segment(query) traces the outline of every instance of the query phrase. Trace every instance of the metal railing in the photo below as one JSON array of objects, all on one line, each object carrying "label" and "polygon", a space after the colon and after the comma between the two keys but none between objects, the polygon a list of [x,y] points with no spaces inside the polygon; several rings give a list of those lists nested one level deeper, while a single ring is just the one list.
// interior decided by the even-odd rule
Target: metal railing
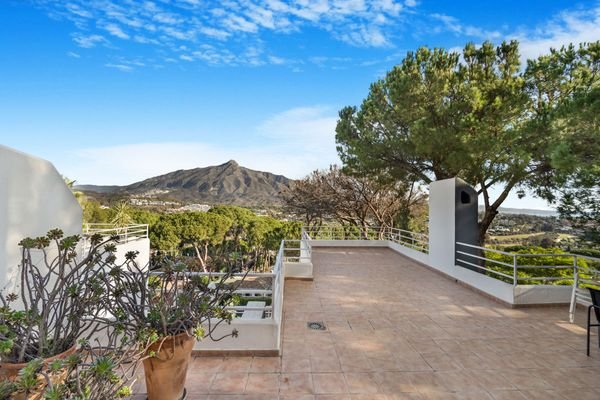
[{"label": "metal railing", "polygon": [[[236,313],[238,317],[241,317],[245,311],[262,311],[262,320],[272,320],[279,324],[282,322],[284,277],[283,262],[298,261],[300,262],[306,258],[298,253],[302,247],[290,245],[290,243],[296,243],[300,244],[301,240],[283,240],[280,245],[272,271],[267,273],[262,273],[254,272],[229,274],[218,272],[189,272],[186,274],[190,276],[207,277],[208,279],[219,278],[228,275],[234,280],[243,277],[246,281],[250,278],[271,278],[270,289],[252,288],[246,287],[237,289],[233,292],[244,299],[249,300],[257,298],[269,298],[272,304],[259,307],[255,307],[244,305],[232,305],[224,308]],[[152,271],[150,275],[161,275],[162,271]],[[295,252],[291,255],[287,253]]]},{"label": "metal railing", "polygon": [[[597,258],[585,256],[588,260],[592,260],[594,263],[585,263],[588,265],[577,265],[574,271],[573,287],[569,311],[569,318],[571,323],[574,323],[575,315],[576,305],[581,304],[585,306],[588,306],[592,304],[591,294],[587,288],[592,287],[596,289],[600,289],[600,258]],[[582,257],[580,254],[578,257]]]},{"label": "metal railing", "polygon": [[82,232],[84,236],[90,236],[94,234],[100,234],[103,236],[117,236],[120,242],[127,242],[132,240],[136,240],[144,238],[148,238],[148,224],[134,224],[118,227],[113,224],[93,223],[85,223],[83,226]]},{"label": "metal railing", "polygon": [[[271,289],[247,288],[240,288],[233,291],[233,293],[244,299],[251,300],[257,297],[268,298],[271,300],[271,305],[267,305],[260,307],[254,307],[242,305],[232,305],[224,307],[226,309],[236,313],[240,317],[244,311],[263,311],[262,319],[268,319],[272,318],[273,308],[275,301],[273,294],[277,291],[275,287],[278,283],[278,275],[274,271],[271,273],[235,273],[231,274],[219,272],[186,272],[185,274],[189,276],[201,277],[205,277],[209,279],[220,278],[227,275],[233,280],[239,279],[258,278],[271,278]],[[163,271],[152,271],[148,273],[152,276],[159,276],[163,274]]]},{"label": "metal railing", "polygon": [[[461,242],[456,242],[456,264],[470,269],[474,268],[479,271],[483,271],[488,275],[503,281],[512,281],[516,286],[516,260],[511,253],[493,249],[490,249]],[[493,259],[486,256],[486,252],[509,257],[513,257],[513,263]],[[513,269],[512,273],[509,274],[505,269]]]},{"label": "metal railing", "polygon": [[362,228],[353,226],[349,227],[335,226],[326,225],[317,227],[303,227],[302,230],[304,240],[387,240],[401,245],[427,254],[429,249],[429,239],[427,234],[405,230],[397,228],[383,227],[370,227]]},{"label": "metal railing", "polygon": [[[482,271],[488,275],[517,286],[519,284],[553,284],[572,285],[577,269],[586,268],[588,264],[600,262],[600,259],[588,256],[568,253],[534,254],[514,253],[460,242],[456,242],[456,264],[465,267]],[[539,261],[537,264],[532,264],[533,260]]]},{"label": "metal railing", "polygon": [[285,262],[309,262],[311,259],[311,249],[306,240],[284,240],[285,246],[283,250],[284,251],[283,260]]},{"label": "metal railing", "polygon": [[285,248],[285,240],[282,240],[277,254],[275,263],[272,271],[275,276],[272,288],[273,292],[272,297],[272,312],[271,317],[273,321],[279,325],[279,333],[280,335],[282,322],[283,306],[284,274],[283,268]]}]

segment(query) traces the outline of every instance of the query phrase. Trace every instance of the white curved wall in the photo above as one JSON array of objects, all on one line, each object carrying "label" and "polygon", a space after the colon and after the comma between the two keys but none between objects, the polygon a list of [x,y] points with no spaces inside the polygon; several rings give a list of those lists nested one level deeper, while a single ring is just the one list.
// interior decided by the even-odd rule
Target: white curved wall
[{"label": "white curved wall", "polygon": [[17,243],[24,237],[32,237],[44,235],[49,229],[60,228],[68,235],[80,234],[82,230],[82,211],[79,204],[52,163],[7,147],[0,145],[0,288],[10,288],[16,274],[18,265],[20,261],[20,249]]}]

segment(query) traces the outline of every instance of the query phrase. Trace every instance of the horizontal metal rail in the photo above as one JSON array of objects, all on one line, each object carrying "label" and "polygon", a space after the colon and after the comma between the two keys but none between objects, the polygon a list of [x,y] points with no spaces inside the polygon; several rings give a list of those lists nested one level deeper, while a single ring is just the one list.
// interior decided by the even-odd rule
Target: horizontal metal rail
[{"label": "horizontal metal rail", "polygon": [[106,237],[110,237],[114,236],[118,237],[119,241],[124,242],[146,238],[148,238],[148,224],[133,224],[120,227],[113,224],[87,223],[83,225],[82,232],[84,236],[90,236],[95,234],[99,234]]},{"label": "horizontal metal rail", "polygon": [[[456,242],[457,247],[476,250],[476,255],[463,250],[456,250],[456,264],[485,271],[489,275],[493,277],[500,276],[511,282],[515,287],[523,282],[547,284],[554,282],[567,283],[572,286],[572,291],[569,312],[569,320],[574,323],[576,304],[591,305],[591,297],[586,287],[595,287],[600,288],[600,258],[571,253],[558,254],[552,253],[537,254],[529,253],[524,254],[508,252],[474,245],[462,242]],[[558,261],[556,265],[545,264],[539,265],[531,265],[526,259],[542,259],[546,258]],[[542,276],[531,275],[525,276],[519,276],[519,271],[526,273],[531,270],[544,271],[556,271],[556,275],[549,275],[550,272],[544,272]],[[495,253],[512,259],[512,264],[504,261],[489,258],[488,253]],[[512,276],[494,269],[493,264],[512,269]],[[463,258],[470,257],[477,260],[483,261],[483,265],[478,265]],[[566,276],[558,271],[566,271],[573,271]],[[566,260],[572,260],[572,264],[564,264]]]},{"label": "horizontal metal rail", "polygon": [[424,253],[428,253],[429,242],[428,235],[424,233],[410,231],[397,228],[383,227],[367,227],[365,228],[357,227],[321,226],[319,227],[303,227],[302,237],[308,240],[333,240],[337,241],[346,240],[387,240]]},{"label": "horizontal metal rail", "polygon": [[[568,282],[574,279],[572,276],[519,276],[518,271],[537,270],[551,270],[556,271],[565,270],[574,271],[578,266],[578,258],[588,258],[593,259],[593,257],[589,257],[566,253],[564,254],[529,254],[513,253],[500,250],[475,245],[462,242],[456,242],[457,248],[465,248],[465,250],[456,250],[456,254],[461,256],[456,259],[457,265],[463,264],[483,270],[492,274],[501,276],[508,279],[515,286],[524,281],[535,282]],[[525,258],[554,258],[556,259],[573,258],[573,263],[569,265],[560,264],[554,265],[541,265],[521,264]],[[501,255],[512,260],[511,263],[501,260],[490,258],[489,253]],[[500,268],[500,266],[512,269],[512,277],[508,276],[508,273],[498,273],[495,267]],[[482,261],[483,263],[477,264],[467,262],[463,257],[468,257]],[[466,249],[477,250],[472,252],[466,251]]]},{"label": "horizontal metal rail", "polygon": [[456,258],[458,262],[459,261],[463,263],[484,271],[492,273],[496,275],[502,276],[507,278],[509,279],[513,279],[513,276],[491,269],[484,267],[481,266],[465,260]]},{"label": "horizontal metal rail", "polygon": [[[276,273],[255,273],[251,272],[247,273],[231,273],[213,272],[198,272],[190,271],[182,273],[188,276],[213,277],[220,277],[228,275],[232,277],[269,277],[273,278],[276,277]],[[149,274],[152,275],[162,275],[166,272],[157,270],[158,271],[150,271]]]}]

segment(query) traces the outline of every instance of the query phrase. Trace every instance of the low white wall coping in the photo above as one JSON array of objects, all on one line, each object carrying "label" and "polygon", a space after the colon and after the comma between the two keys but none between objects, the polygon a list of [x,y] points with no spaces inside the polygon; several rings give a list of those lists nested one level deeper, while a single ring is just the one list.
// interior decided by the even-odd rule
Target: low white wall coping
[{"label": "low white wall coping", "polygon": [[314,278],[313,277],[313,266],[312,262],[284,262],[283,264],[284,274],[285,278],[310,279]]},{"label": "low white wall coping", "polygon": [[259,351],[271,351],[280,352],[280,347],[278,337],[279,326],[273,319],[249,320],[245,320],[238,318],[234,318],[230,324],[223,323],[214,330],[212,336],[215,338],[230,334],[234,328],[238,331],[238,337],[227,337],[219,341],[215,341],[210,338],[206,338],[201,341],[197,341],[194,346],[194,351],[224,351],[242,351],[246,352]]}]

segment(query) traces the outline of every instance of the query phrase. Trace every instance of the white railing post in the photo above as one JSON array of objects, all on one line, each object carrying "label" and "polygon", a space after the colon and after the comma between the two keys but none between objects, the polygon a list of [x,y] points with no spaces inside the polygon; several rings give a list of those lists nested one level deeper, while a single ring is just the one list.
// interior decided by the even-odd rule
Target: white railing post
[{"label": "white railing post", "polygon": [[572,289],[570,306],[569,311],[569,317],[570,323],[574,323],[575,317],[576,304],[577,296],[578,283],[579,279],[578,270],[578,262],[577,255],[573,255],[573,285]]},{"label": "white railing post", "polygon": [[517,269],[518,271],[517,264],[517,255],[515,254],[513,254],[513,286],[516,287],[518,283],[518,278]]}]

